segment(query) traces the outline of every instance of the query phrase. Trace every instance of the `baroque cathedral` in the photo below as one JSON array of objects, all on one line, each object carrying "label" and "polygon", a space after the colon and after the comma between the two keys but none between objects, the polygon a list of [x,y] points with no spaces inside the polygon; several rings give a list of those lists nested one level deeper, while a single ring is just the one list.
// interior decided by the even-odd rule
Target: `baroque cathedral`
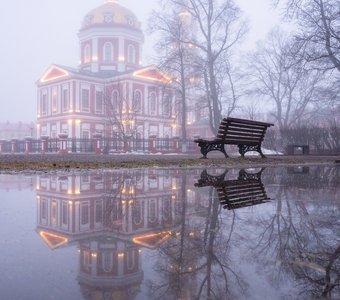
[{"label": "baroque cathedral", "polygon": [[171,138],[179,135],[177,102],[170,78],[155,66],[142,66],[141,63],[144,35],[141,29],[141,24],[134,13],[128,9],[120,5],[118,0],[106,0],[103,4],[87,13],[82,21],[78,35],[80,47],[80,64],[77,68],[52,64],[37,82],[38,93],[37,114],[37,137],[43,137],[56,138],[61,134],[70,138],[91,138],[98,134],[106,138],[130,136],[137,138],[157,137],[162,138]]}]

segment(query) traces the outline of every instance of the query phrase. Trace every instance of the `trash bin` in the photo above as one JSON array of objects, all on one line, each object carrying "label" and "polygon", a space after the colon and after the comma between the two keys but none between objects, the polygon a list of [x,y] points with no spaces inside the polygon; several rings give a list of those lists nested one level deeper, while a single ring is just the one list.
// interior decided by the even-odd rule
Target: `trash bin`
[{"label": "trash bin", "polygon": [[286,149],[286,154],[289,155],[308,155],[309,153],[309,145],[299,145],[295,144],[293,145],[288,145]]}]

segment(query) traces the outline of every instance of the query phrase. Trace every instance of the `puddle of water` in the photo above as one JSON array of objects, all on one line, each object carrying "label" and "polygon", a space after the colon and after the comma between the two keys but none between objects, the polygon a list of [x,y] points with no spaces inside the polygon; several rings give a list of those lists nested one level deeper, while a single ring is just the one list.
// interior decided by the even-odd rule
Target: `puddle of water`
[{"label": "puddle of water", "polygon": [[85,174],[40,175],[26,176],[0,175],[0,267],[0,299],[211,299],[310,299],[314,297],[340,298],[340,167],[282,167],[276,168],[239,170],[166,169],[102,171]]}]

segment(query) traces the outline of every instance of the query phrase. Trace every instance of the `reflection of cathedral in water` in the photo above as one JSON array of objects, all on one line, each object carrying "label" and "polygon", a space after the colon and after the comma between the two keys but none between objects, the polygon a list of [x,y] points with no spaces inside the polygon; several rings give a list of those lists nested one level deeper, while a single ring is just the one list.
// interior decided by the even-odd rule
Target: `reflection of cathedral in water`
[{"label": "reflection of cathedral in water", "polygon": [[[145,289],[150,291],[154,298],[161,299],[165,292],[169,299],[211,299],[219,291],[215,299],[235,299],[247,290],[247,282],[253,278],[241,271],[249,264],[260,268],[263,278],[268,277],[279,286],[284,281],[283,289],[297,285],[296,291],[307,295],[339,295],[339,288],[328,283],[339,283],[340,246],[336,242],[339,238],[339,190],[337,185],[339,168],[309,168],[234,170],[175,170],[171,169],[111,171],[96,173],[62,176],[40,176],[37,180],[37,231],[43,241],[53,250],[74,244],[78,246],[79,256],[79,267],[77,279],[84,299],[133,299]],[[151,267],[158,282],[148,282]],[[152,249],[152,259],[148,260],[147,252],[143,248]],[[238,253],[246,256],[240,262]]]},{"label": "reflection of cathedral in water", "polygon": [[143,276],[141,268],[141,248],[145,247],[153,249],[169,237],[176,225],[175,214],[175,206],[178,195],[178,177],[168,175],[164,170],[164,176],[157,176],[151,171],[132,171],[121,174],[109,173],[85,175],[61,176],[39,176],[37,187],[38,221],[37,231],[46,244],[52,249],[76,242],[78,243],[80,263],[78,279],[83,294],[86,299],[133,299],[138,292]]}]

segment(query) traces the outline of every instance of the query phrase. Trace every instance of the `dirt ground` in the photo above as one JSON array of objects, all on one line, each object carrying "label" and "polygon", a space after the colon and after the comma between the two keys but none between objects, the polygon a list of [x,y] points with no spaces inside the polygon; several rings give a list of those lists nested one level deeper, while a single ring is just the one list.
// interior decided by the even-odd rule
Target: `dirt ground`
[{"label": "dirt ground", "polygon": [[209,159],[200,159],[200,154],[175,154],[171,155],[151,154],[126,154],[106,155],[84,154],[69,154],[64,156],[55,154],[32,154],[28,155],[20,154],[0,154],[0,173],[37,172],[49,172],[59,170],[85,170],[98,169],[137,168],[170,167],[175,168],[210,167],[239,168],[260,167],[286,165],[318,165],[322,164],[333,165],[340,165],[340,156],[294,156],[270,155],[265,158],[255,157],[249,156],[245,158],[237,157],[224,158],[223,156],[216,154],[208,155]]}]

